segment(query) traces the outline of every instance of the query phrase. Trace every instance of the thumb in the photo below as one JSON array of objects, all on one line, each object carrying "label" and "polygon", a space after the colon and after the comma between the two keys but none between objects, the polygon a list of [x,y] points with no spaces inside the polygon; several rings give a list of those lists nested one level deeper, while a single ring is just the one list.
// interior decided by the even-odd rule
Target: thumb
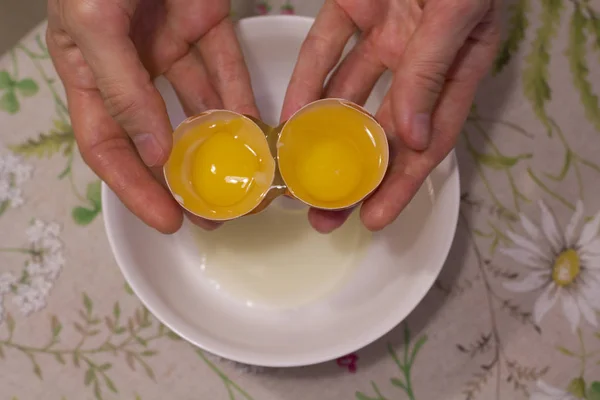
[{"label": "thumb", "polygon": [[461,48],[490,6],[489,0],[459,0],[450,2],[442,0],[430,0],[425,6],[421,20],[406,48],[394,76],[391,92],[391,96],[395,128],[407,146],[418,151],[423,151],[428,147],[432,135],[431,128],[432,115],[446,83],[446,78]]},{"label": "thumb", "polygon": [[130,19],[122,7],[115,7],[116,2],[107,2],[90,8],[80,7],[73,17],[75,27],[73,37],[87,63],[91,69],[98,89],[110,114],[128,134],[145,164],[150,167],[159,166],[165,163],[171,150],[172,141],[171,134],[172,128],[169,121],[164,102],[152,81],[150,75],[141,62],[136,48],[129,35]]}]

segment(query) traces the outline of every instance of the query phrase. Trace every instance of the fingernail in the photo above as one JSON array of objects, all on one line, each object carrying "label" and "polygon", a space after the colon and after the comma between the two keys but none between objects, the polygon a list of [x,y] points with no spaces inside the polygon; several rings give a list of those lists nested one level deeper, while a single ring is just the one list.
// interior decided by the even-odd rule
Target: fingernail
[{"label": "fingernail", "polygon": [[418,114],[413,117],[412,130],[410,134],[413,144],[416,147],[415,150],[425,150],[429,145],[431,134],[431,118],[429,114]]},{"label": "fingernail", "polygon": [[145,164],[149,167],[153,167],[157,165],[162,158],[164,154],[163,150],[154,136],[150,134],[137,134],[132,139],[135,145],[140,156]]}]

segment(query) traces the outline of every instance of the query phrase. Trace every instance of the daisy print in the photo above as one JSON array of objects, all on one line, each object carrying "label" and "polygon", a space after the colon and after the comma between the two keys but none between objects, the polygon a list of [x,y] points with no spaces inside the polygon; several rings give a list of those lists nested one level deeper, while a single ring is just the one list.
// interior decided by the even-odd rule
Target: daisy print
[{"label": "daisy print", "polygon": [[560,303],[563,312],[573,331],[579,326],[582,316],[590,325],[597,326],[596,310],[600,310],[600,239],[598,235],[600,224],[600,212],[585,224],[583,220],[584,209],[581,200],[577,203],[575,212],[564,230],[560,228],[553,214],[546,204],[541,201],[539,205],[541,212],[541,226],[537,226],[524,215],[520,214],[520,222],[527,236],[522,236],[510,231],[505,234],[514,242],[514,247],[500,249],[500,252],[516,261],[526,269],[527,273],[522,281],[504,283],[505,288],[513,292],[534,292],[539,293],[533,308],[533,317],[536,324],[540,323],[546,313],[556,305]]}]

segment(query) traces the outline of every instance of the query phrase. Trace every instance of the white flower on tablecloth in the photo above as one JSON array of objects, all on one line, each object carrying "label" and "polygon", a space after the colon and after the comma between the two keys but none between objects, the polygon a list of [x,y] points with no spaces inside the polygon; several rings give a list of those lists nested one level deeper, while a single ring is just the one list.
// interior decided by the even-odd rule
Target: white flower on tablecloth
[{"label": "white flower on tablecloth", "polygon": [[565,391],[551,386],[540,380],[536,383],[539,390],[531,394],[530,400],[578,400],[578,398],[571,394]]},{"label": "white flower on tablecloth", "polygon": [[36,275],[41,273],[44,269],[43,265],[39,262],[32,262],[28,264],[27,264],[25,269],[28,274],[31,275]]},{"label": "white flower on tablecloth", "polygon": [[13,302],[23,314],[27,315],[40,310],[46,306],[47,298],[55,281],[58,277],[65,262],[62,243],[59,236],[61,227],[55,223],[46,223],[40,220],[34,220],[26,231],[31,251],[31,259],[27,262],[21,280],[12,283],[14,295]]},{"label": "white flower on tablecloth", "polygon": [[17,279],[13,274],[9,273],[2,273],[4,274],[0,274],[0,296],[1,296],[10,292],[12,288],[12,287],[17,281]]},{"label": "white flower on tablecloth", "polygon": [[571,220],[562,232],[554,216],[545,203],[540,201],[539,206],[541,210],[541,228],[532,223],[525,215],[520,215],[520,222],[528,237],[522,236],[510,231],[505,233],[514,243],[515,247],[499,249],[500,251],[526,267],[529,273],[522,281],[504,283],[505,288],[514,292],[529,292],[541,290],[541,294],[536,300],[533,311],[534,322],[538,325],[546,313],[560,300],[563,312],[570,324],[573,331],[578,327],[582,316],[590,325],[598,326],[596,310],[600,310],[600,238],[598,234],[600,223],[600,212],[587,223],[583,223],[583,204],[579,200]]},{"label": "white flower on tablecloth", "polygon": [[30,284],[18,284],[15,297],[13,298],[13,302],[20,310],[23,314],[28,315],[32,313],[40,310],[45,307],[46,303],[45,295],[40,291],[36,290],[34,286]]},{"label": "white flower on tablecloth", "polygon": [[38,219],[34,220],[26,231],[26,233],[29,243],[35,246],[53,250],[53,252],[62,248],[62,244],[59,239],[60,227],[57,223],[46,223]]},{"label": "white flower on tablecloth", "polygon": [[31,177],[33,169],[30,165],[23,164],[22,159],[11,154],[0,156],[0,204],[8,201],[11,207],[15,208],[23,204],[24,200],[22,196],[21,186]]}]

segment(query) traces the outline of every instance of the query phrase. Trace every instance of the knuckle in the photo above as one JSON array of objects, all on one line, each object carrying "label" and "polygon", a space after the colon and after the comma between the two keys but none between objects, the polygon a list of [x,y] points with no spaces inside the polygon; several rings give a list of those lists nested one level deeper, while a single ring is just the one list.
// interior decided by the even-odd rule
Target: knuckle
[{"label": "knuckle", "polygon": [[121,94],[119,95],[113,95],[106,98],[107,109],[112,117],[121,124],[125,125],[128,119],[135,118],[140,113],[141,107],[138,100],[128,95]]},{"label": "knuckle", "polygon": [[236,56],[232,55],[225,57],[219,64],[219,72],[217,75],[217,79],[219,79],[222,85],[230,84],[231,82],[235,82],[240,80],[240,65],[243,65],[243,60]]},{"label": "knuckle", "polygon": [[120,82],[109,81],[106,79],[97,79],[97,83],[99,87],[106,107],[109,113],[114,119],[118,119],[123,116],[128,114],[137,107],[137,101],[126,89]]},{"label": "knuckle", "polygon": [[314,71],[313,73],[320,75],[334,67],[337,59],[337,57],[331,57],[330,52],[337,52],[338,43],[336,43],[336,39],[315,33],[311,33],[309,32],[302,46],[300,56],[298,60],[306,71]]},{"label": "knuckle", "polygon": [[129,26],[129,22],[133,15],[134,9],[121,6],[118,2],[102,0],[60,0],[60,12],[66,30],[75,34],[82,35],[90,32],[95,33],[125,33]]},{"label": "knuckle", "polygon": [[102,20],[100,2],[93,0],[75,0],[68,3],[70,4],[64,6],[63,9],[66,14],[65,17],[69,23],[75,26],[83,26],[92,27]]},{"label": "knuckle", "polygon": [[110,181],[109,184],[117,190],[122,189],[123,183],[117,181],[111,180],[111,174],[109,172],[116,155],[123,154],[131,151],[130,148],[131,146],[127,138],[119,136],[110,139],[88,144],[80,144],[79,147],[83,161],[102,179]]},{"label": "knuckle", "polygon": [[147,102],[151,95],[152,89],[150,81],[137,90],[132,90],[128,85],[121,81],[115,80],[97,79],[98,88],[100,86],[103,99],[108,112],[116,121],[125,126],[130,121],[136,119],[143,110]]},{"label": "knuckle", "polygon": [[50,54],[52,55],[60,50],[64,51],[69,49],[74,46],[74,42],[71,36],[63,30],[59,28],[54,27],[49,25],[46,31],[45,38]]},{"label": "knuckle", "polygon": [[415,65],[414,70],[414,78],[416,83],[420,88],[424,89],[433,94],[438,95],[440,94],[446,80],[447,65],[440,62],[429,61],[427,62],[422,62]]},{"label": "knuckle", "polygon": [[315,57],[319,57],[323,55],[328,51],[329,47],[329,43],[327,39],[322,36],[313,33],[309,33],[306,38],[303,46],[305,51],[309,54],[313,55]]}]

